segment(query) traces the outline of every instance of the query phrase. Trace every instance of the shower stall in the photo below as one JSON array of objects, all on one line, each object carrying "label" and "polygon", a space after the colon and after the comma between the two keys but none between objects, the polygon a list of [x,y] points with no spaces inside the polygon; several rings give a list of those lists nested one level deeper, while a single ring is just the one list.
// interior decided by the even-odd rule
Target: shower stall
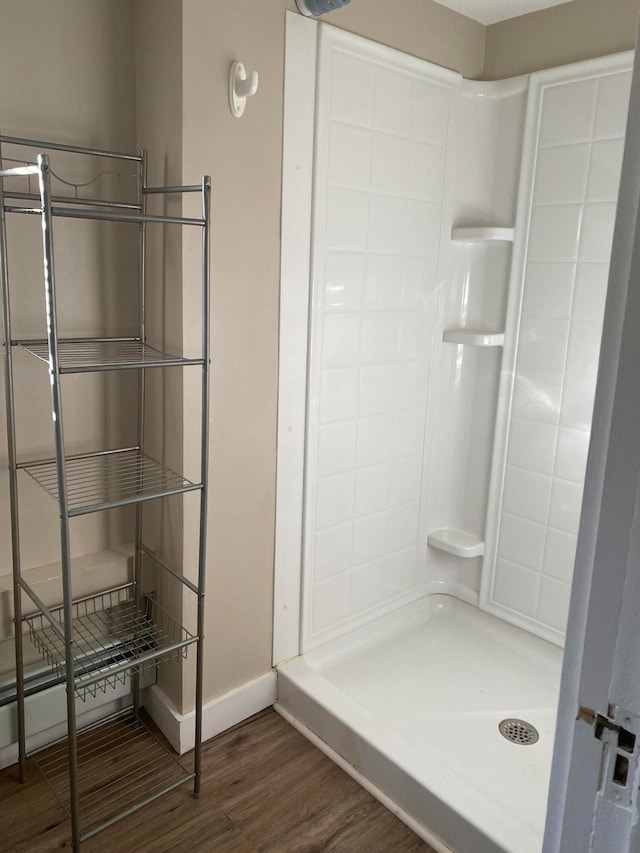
[{"label": "shower stall", "polygon": [[278,709],[383,799],[438,851],[465,853],[539,853],[542,846],[565,633],[582,497],[634,56],[619,54],[497,82],[479,82],[328,26],[289,16],[285,124],[281,359],[274,663],[278,665]]}]

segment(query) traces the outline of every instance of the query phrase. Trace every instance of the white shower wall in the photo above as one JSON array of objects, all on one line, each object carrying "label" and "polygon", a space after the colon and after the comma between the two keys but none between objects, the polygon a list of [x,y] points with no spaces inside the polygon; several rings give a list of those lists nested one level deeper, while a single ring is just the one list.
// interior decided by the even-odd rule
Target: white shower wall
[{"label": "white shower wall", "polygon": [[[557,643],[563,643],[581,500],[630,83],[629,53],[510,80],[482,84],[323,24],[318,29],[303,529],[301,648],[304,652],[428,593],[451,594]],[[461,550],[446,545],[451,531],[469,545]]]},{"label": "white shower wall", "polygon": [[[442,314],[435,353],[428,427],[425,439],[428,452],[425,513],[431,543],[426,554],[427,592],[449,594],[478,605],[490,479],[491,450],[493,445],[502,351],[500,335],[504,332],[512,253],[511,235],[515,219],[528,79],[521,79],[487,83],[464,80],[456,105],[456,122],[451,146],[454,175],[452,213],[453,232],[443,247],[442,265],[447,267],[446,284],[441,293]],[[477,544],[478,556],[456,556],[436,546],[437,531],[461,531]],[[463,336],[468,329],[484,331],[490,336],[485,347]],[[475,242],[468,242],[459,231],[474,228]],[[508,239],[493,240],[497,232]]]},{"label": "white shower wall", "polygon": [[520,252],[512,277],[512,298],[516,306],[507,333],[512,345],[504,363],[507,403],[501,412],[509,426],[506,444],[497,446],[492,510],[488,522],[482,605],[491,611],[554,642],[564,642],[588,448],[631,81],[631,58],[623,55],[532,75],[527,132],[530,150],[526,152],[521,189]]},{"label": "white shower wall", "polygon": [[447,240],[451,222],[446,208],[447,150],[454,96],[461,79],[458,75],[325,26],[320,36],[314,189],[315,194],[307,432],[303,646],[306,650],[349,628],[422,595],[425,540],[421,527],[425,424],[439,285],[443,284],[439,267],[442,240]]}]

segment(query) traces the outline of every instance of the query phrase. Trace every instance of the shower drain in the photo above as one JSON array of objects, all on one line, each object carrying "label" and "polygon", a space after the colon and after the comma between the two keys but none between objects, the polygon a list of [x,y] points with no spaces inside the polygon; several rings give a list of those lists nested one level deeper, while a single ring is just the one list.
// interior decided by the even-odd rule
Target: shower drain
[{"label": "shower drain", "polygon": [[500,722],[498,728],[503,737],[516,744],[523,745],[534,745],[539,739],[539,734],[535,727],[523,720],[510,718]]}]

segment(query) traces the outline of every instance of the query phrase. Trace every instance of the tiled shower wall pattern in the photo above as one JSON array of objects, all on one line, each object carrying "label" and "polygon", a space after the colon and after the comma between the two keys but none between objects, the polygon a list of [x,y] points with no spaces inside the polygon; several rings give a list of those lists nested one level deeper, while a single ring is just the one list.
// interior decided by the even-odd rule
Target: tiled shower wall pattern
[{"label": "tiled shower wall pattern", "polygon": [[321,47],[316,153],[314,238],[306,489],[304,589],[305,593],[304,642],[306,649],[421,594],[418,566],[420,508],[428,383],[443,212],[446,150],[453,85],[427,75],[406,70],[399,61],[380,59],[381,47],[371,56],[369,46],[345,45],[331,33]]},{"label": "tiled shower wall pattern", "polygon": [[551,629],[561,639],[565,632],[589,441],[606,292],[630,90],[630,71],[545,87],[543,91],[522,310],[493,589],[492,602],[522,617],[526,627]]}]

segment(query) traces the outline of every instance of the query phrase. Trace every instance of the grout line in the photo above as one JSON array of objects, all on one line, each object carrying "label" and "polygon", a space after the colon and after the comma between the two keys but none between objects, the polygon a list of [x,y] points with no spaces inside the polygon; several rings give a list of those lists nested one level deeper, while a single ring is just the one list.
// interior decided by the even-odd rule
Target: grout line
[{"label": "grout line", "polygon": [[[560,477],[553,472],[550,474],[531,469],[521,465],[516,465],[509,462],[507,464],[507,468],[513,468],[519,471],[523,471],[553,480],[556,480],[573,485],[584,486],[584,477],[581,481],[568,479],[569,478]],[[577,431],[589,434],[589,431],[583,430],[577,430]],[[565,427],[559,427],[558,430],[561,429],[568,429]],[[518,515],[515,513],[511,513],[509,514]]]}]

